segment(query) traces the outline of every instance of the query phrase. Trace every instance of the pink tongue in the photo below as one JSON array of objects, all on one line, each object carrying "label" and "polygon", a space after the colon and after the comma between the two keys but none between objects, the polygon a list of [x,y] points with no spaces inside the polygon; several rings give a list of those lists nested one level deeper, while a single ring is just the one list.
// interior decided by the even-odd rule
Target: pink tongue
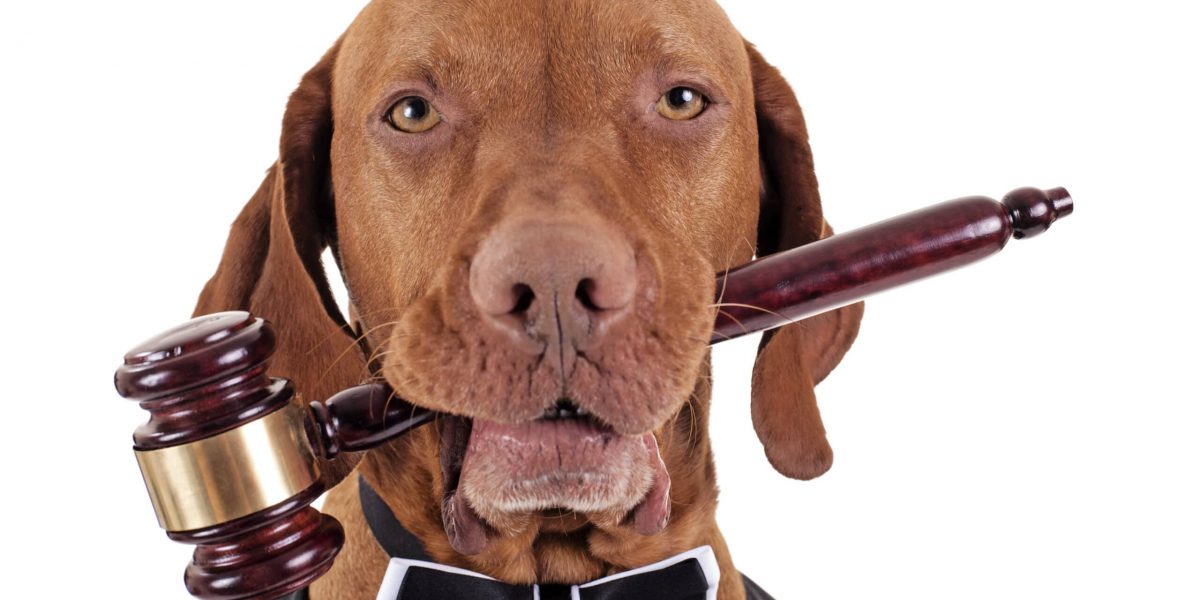
[{"label": "pink tongue", "polygon": [[470,556],[482,552],[487,542],[487,529],[481,518],[469,505],[461,492],[456,489],[449,497],[444,500],[442,514],[444,527],[452,547],[461,554]]},{"label": "pink tongue", "polygon": [[[648,536],[661,532],[668,525],[671,509],[670,494],[671,480],[653,434],[646,434],[641,441],[647,453],[647,458],[653,469],[653,480],[647,495],[634,507],[624,521],[625,525],[631,525],[638,534]],[[461,554],[469,556],[481,553],[487,544],[489,528],[470,506],[460,489],[453,489],[444,500],[442,513],[444,529],[453,548]],[[461,465],[461,457],[456,460]]]},{"label": "pink tongue", "polygon": [[446,487],[446,494],[443,500],[442,513],[443,525],[452,547],[458,552],[464,555],[473,555],[481,553],[487,541],[487,528],[480,517],[469,505],[458,487],[465,452],[471,431],[470,422],[462,418],[447,416],[448,421],[442,431],[441,465]]},{"label": "pink tongue", "polygon": [[661,456],[655,437],[651,434],[646,434],[643,439],[654,468],[654,477],[652,485],[646,497],[631,511],[632,522],[635,531],[642,535],[649,536],[661,532],[668,524],[671,510],[670,495],[671,481],[664,462]]}]

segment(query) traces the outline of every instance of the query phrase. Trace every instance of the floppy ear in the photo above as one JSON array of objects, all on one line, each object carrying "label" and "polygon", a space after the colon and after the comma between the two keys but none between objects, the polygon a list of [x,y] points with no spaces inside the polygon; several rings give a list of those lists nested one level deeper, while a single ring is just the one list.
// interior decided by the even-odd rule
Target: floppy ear
[{"label": "floppy ear", "polygon": [[[823,474],[832,465],[832,454],[816,402],[814,387],[836,366],[855,339],[863,311],[862,302],[763,334],[753,372],[751,396],[753,422],[771,465],[784,476],[809,480]],[[804,117],[795,96],[778,70],[767,63],[755,48],[747,43],[754,88],[763,184],[762,188],[757,247],[759,257],[777,253],[833,235],[832,231],[824,220]]]},{"label": "floppy ear", "polygon": [[198,315],[227,310],[248,310],[273,324],[277,337],[277,350],[271,364],[271,375],[291,378],[297,391],[308,400],[323,399],[342,389],[360,383],[368,374],[351,332],[332,297],[320,255],[334,238],[334,206],[329,184],[329,150],[333,130],[330,83],[339,42],[305,76],[289,100],[283,122],[279,158],[232,226],[219,267],[201,293],[194,313]]}]

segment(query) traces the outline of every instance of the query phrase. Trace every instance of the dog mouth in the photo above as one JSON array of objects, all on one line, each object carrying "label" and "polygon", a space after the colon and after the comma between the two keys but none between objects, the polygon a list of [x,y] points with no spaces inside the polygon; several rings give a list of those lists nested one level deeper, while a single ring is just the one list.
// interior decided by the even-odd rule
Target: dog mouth
[{"label": "dog mouth", "polygon": [[482,552],[490,538],[511,527],[514,518],[545,513],[559,517],[573,513],[601,522],[628,527],[643,535],[653,535],[667,526],[670,510],[670,480],[654,434],[624,435],[566,397],[547,408],[539,418],[522,422],[506,423],[446,414],[441,421],[440,457],[444,483],[442,510],[444,526],[452,546],[461,554],[472,555]]}]

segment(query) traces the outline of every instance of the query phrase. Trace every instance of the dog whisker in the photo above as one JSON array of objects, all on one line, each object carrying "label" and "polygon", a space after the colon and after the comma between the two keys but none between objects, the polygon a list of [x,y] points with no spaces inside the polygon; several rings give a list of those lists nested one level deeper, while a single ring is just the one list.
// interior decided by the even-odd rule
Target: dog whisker
[{"label": "dog whisker", "polygon": [[[788,324],[793,324],[797,322],[797,320],[789,318],[775,311],[749,304],[735,303],[719,303],[712,306],[720,307],[735,308],[745,308],[760,311],[777,317]],[[733,317],[727,313],[724,313],[732,319]]]},{"label": "dog whisker", "polygon": [[716,301],[719,304],[723,299],[726,290],[728,278],[728,272],[732,265],[734,252],[731,248],[726,261],[725,267],[722,271],[721,282],[721,288]]},{"label": "dog whisker", "polygon": [[741,237],[742,241],[746,244],[752,258],[757,256],[758,251],[755,244],[750,241],[749,238],[743,235]]},{"label": "dog whisker", "polygon": [[725,311],[719,309],[718,307],[717,312],[725,316],[734,322],[742,329],[743,333],[748,334],[749,332],[748,328],[739,320],[737,318]]},{"label": "dog whisker", "polygon": [[[360,344],[369,335],[375,331],[383,327],[397,325],[400,321],[388,321],[369,329],[351,341],[344,350],[335,357],[319,376],[317,379],[318,382],[322,381],[343,358],[353,349],[357,347],[361,348]],[[370,365],[370,359],[366,362]]]},{"label": "dog whisker", "polygon": [[[346,333],[336,331],[325,335],[312,346],[305,354],[306,356],[310,355],[332,338],[338,335],[338,333]],[[384,308],[357,314],[358,320],[369,315],[375,315],[382,312],[391,312],[403,310],[402,308],[396,307]],[[350,333],[358,333],[353,331]]]},{"label": "dog whisker", "polygon": [[[382,351],[377,350],[372,353],[371,358],[374,362],[397,352],[397,350],[389,349]],[[383,365],[376,367],[371,367],[371,371],[382,376]]]},{"label": "dog whisker", "polygon": [[368,370],[372,378],[382,381],[386,381],[386,376],[383,372],[384,368],[382,364],[382,360],[387,357],[400,351],[391,347],[391,342],[396,338],[405,336],[398,334],[386,340],[380,347],[373,350],[368,357]]},{"label": "dog whisker", "polygon": [[[380,346],[373,350],[367,358],[367,363],[368,367],[373,369],[377,359],[379,359],[382,355],[387,353],[387,348],[389,347],[390,339],[385,339],[380,345]],[[380,366],[379,370],[383,369]]]},{"label": "dog whisker", "polygon": [[[393,389],[390,393],[388,398],[385,400],[383,408],[383,413],[385,416],[392,400],[397,398],[397,392]],[[414,408],[414,415],[415,413],[415,406]],[[410,418],[412,416],[410,413]]]}]

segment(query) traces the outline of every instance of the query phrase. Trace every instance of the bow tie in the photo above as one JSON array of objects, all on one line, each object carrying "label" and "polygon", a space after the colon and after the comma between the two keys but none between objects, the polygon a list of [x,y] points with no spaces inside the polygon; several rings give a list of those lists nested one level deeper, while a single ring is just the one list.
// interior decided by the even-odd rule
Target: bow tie
[{"label": "bow tie", "polygon": [[460,599],[483,600],[638,600],[650,598],[658,600],[716,600],[719,569],[711,547],[703,546],[660,562],[579,585],[512,585],[466,570],[423,561],[400,558],[391,559],[376,600],[456,600]]}]

